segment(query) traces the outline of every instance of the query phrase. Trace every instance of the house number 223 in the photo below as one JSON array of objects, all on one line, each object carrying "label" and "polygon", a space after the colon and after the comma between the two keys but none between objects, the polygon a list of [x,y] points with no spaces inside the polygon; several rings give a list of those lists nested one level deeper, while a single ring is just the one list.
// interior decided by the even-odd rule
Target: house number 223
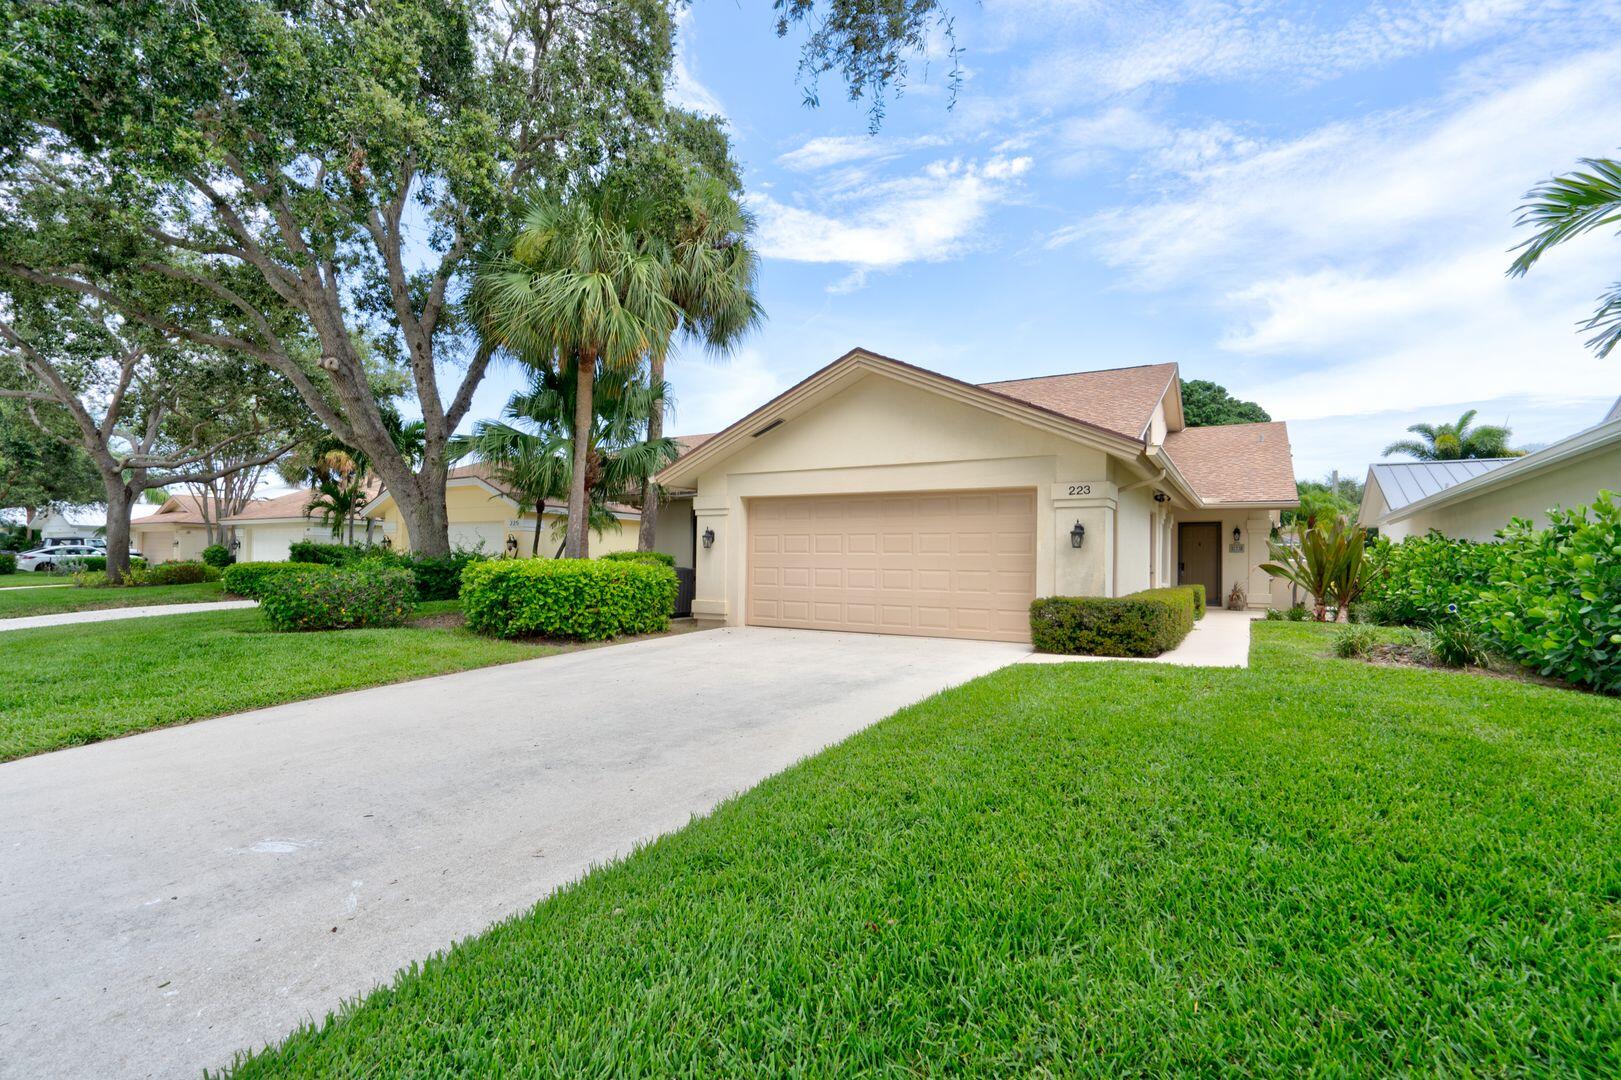
[{"label": "house number 223", "polygon": [[1072,484],[1068,486],[1068,494],[1071,496],[1091,495],[1091,484]]}]

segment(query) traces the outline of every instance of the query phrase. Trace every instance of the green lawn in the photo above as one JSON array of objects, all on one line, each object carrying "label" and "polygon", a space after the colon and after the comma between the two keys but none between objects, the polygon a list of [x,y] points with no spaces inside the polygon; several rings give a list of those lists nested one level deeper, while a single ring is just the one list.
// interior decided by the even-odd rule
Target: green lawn
[{"label": "green lawn", "polygon": [[1326,658],[1324,627],[1260,623],[1248,672],[1117,664],[1018,665],[929,699],[746,793],[711,815],[558,893],[529,912],[420,965],[322,1025],[237,1064],[235,1076],[711,1076],[1316,1074],[1621,1074],[1621,702],[1467,674],[1386,668]]},{"label": "green lawn", "polygon": [[[257,609],[186,614],[0,633],[0,761],[178,723],[363,687],[547,655],[552,649],[482,638],[462,630],[409,628],[292,633],[270,632]],[[423,606],[424,614],[455,609],[453,602]]]},{"label": "green lawn", "polygon": [[[112,588],[83,588],[15,590],[0,590],[0,619],[68,612],[163,604],[185,604],[235,599],[225,595],[219,582],[203,582],[198,584]],[[40,574],[41,584],[52,579]]]},{"label": "green lawn", "polygon": [[30,586],[60,584],[69,584],[68,579],[45,574],[29,572],[20,572],[7,575],[0,575],[0,589],[17,588]]}]

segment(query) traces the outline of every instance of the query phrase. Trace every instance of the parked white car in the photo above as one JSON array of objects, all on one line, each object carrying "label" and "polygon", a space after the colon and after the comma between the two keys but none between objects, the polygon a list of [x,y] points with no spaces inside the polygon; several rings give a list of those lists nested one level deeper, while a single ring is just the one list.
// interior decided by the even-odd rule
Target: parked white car
[{"label": "parked white car", "polygon": [[65,544],[35,549],[17,555],[17,570],[22,571],[49,572],[59,569],[69,569],[87,557],[105,557],[105,549],[87,545],[70,545]]}]

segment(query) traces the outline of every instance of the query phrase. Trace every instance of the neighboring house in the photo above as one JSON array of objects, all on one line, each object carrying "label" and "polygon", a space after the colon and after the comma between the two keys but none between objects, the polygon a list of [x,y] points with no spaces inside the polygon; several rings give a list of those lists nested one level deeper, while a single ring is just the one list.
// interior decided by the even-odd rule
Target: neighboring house
[{"label": "neighboring house", "polygon": [[189,494],[169,495],[154,513],[131,521],[131,545],[151,563],[198,560],[208,541],[208,530],[197,496]]},{"label": "neighboring house", "polygon": [[104,542],[105,512],[97,508],[82,508],[69,512],[53,509],[37,516],[29,524],[29,528],[38,534],[43,546],[76,543],[92,543],[99,544]]},{"label": "neighboring house", "polygon": [[1298,504],[1287,429],[1281,422],[1185,429],[1175,363],[973,385],[857,348],[718,434],[698,440],[658,477],[674,497],[660,517],[658,548],[696,561],[695,613],[737,624],[1027,641],[1031,600],[1053,594],[1112,596],[1179,582],[1203,582],[1213,607],[1236,585],[1250,607],[1268,606],[1272,580],[1259,569],[1281,510]]},{"label": "neighboring house", "polygon": [[[535,507],[521,505],[512,493],[500,486],[487,463],[476,463],[452,469],[447,476],[446,499],[450,542],[453,549],[477,550],[490,555],[504,555],[509,537],[517,543],[519,555],[527,557],[531,551],[536,525]],[[409,530],[391,494],[385,488],[364,508],[365,517],[374,524],[378,540],[385,535],[397,550],[410,548]],[[636,548],[639,513],[632,507],[616,505],[610,507],[619,527],[591,537],[590,548],[592,556]],[[565,514],[565,505],[548,505],[539,541],[540,557],[554,557],[561,540],[554,528]]]},{"label": "neighboring house", "polygon": [[1536,527],[1546,526],[1548,509],[1591,504],[1601,489],[1621,490],[1621,404],[1619,400],[1604,422],[1523,457],[1440,462],[1380,463],[1370,466],[1358,522],[1393,540],[1425,535],[1432,529],[1457,539],[1490,540],[1515,517],[1529,519]]}]

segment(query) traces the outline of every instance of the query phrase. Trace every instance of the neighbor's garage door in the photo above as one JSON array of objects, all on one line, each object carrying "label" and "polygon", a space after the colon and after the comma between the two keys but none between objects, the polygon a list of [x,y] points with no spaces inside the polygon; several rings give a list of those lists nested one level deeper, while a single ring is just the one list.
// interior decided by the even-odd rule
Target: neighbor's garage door
[{"label": "neighbor's garage door", "polygon": [[1029,641],[1029,606],[1035,591],[1035,503],[1033,491],[960,492],[758,499],[747,504],[749,552],[747,622],[753,625],[1016,641]]}]

